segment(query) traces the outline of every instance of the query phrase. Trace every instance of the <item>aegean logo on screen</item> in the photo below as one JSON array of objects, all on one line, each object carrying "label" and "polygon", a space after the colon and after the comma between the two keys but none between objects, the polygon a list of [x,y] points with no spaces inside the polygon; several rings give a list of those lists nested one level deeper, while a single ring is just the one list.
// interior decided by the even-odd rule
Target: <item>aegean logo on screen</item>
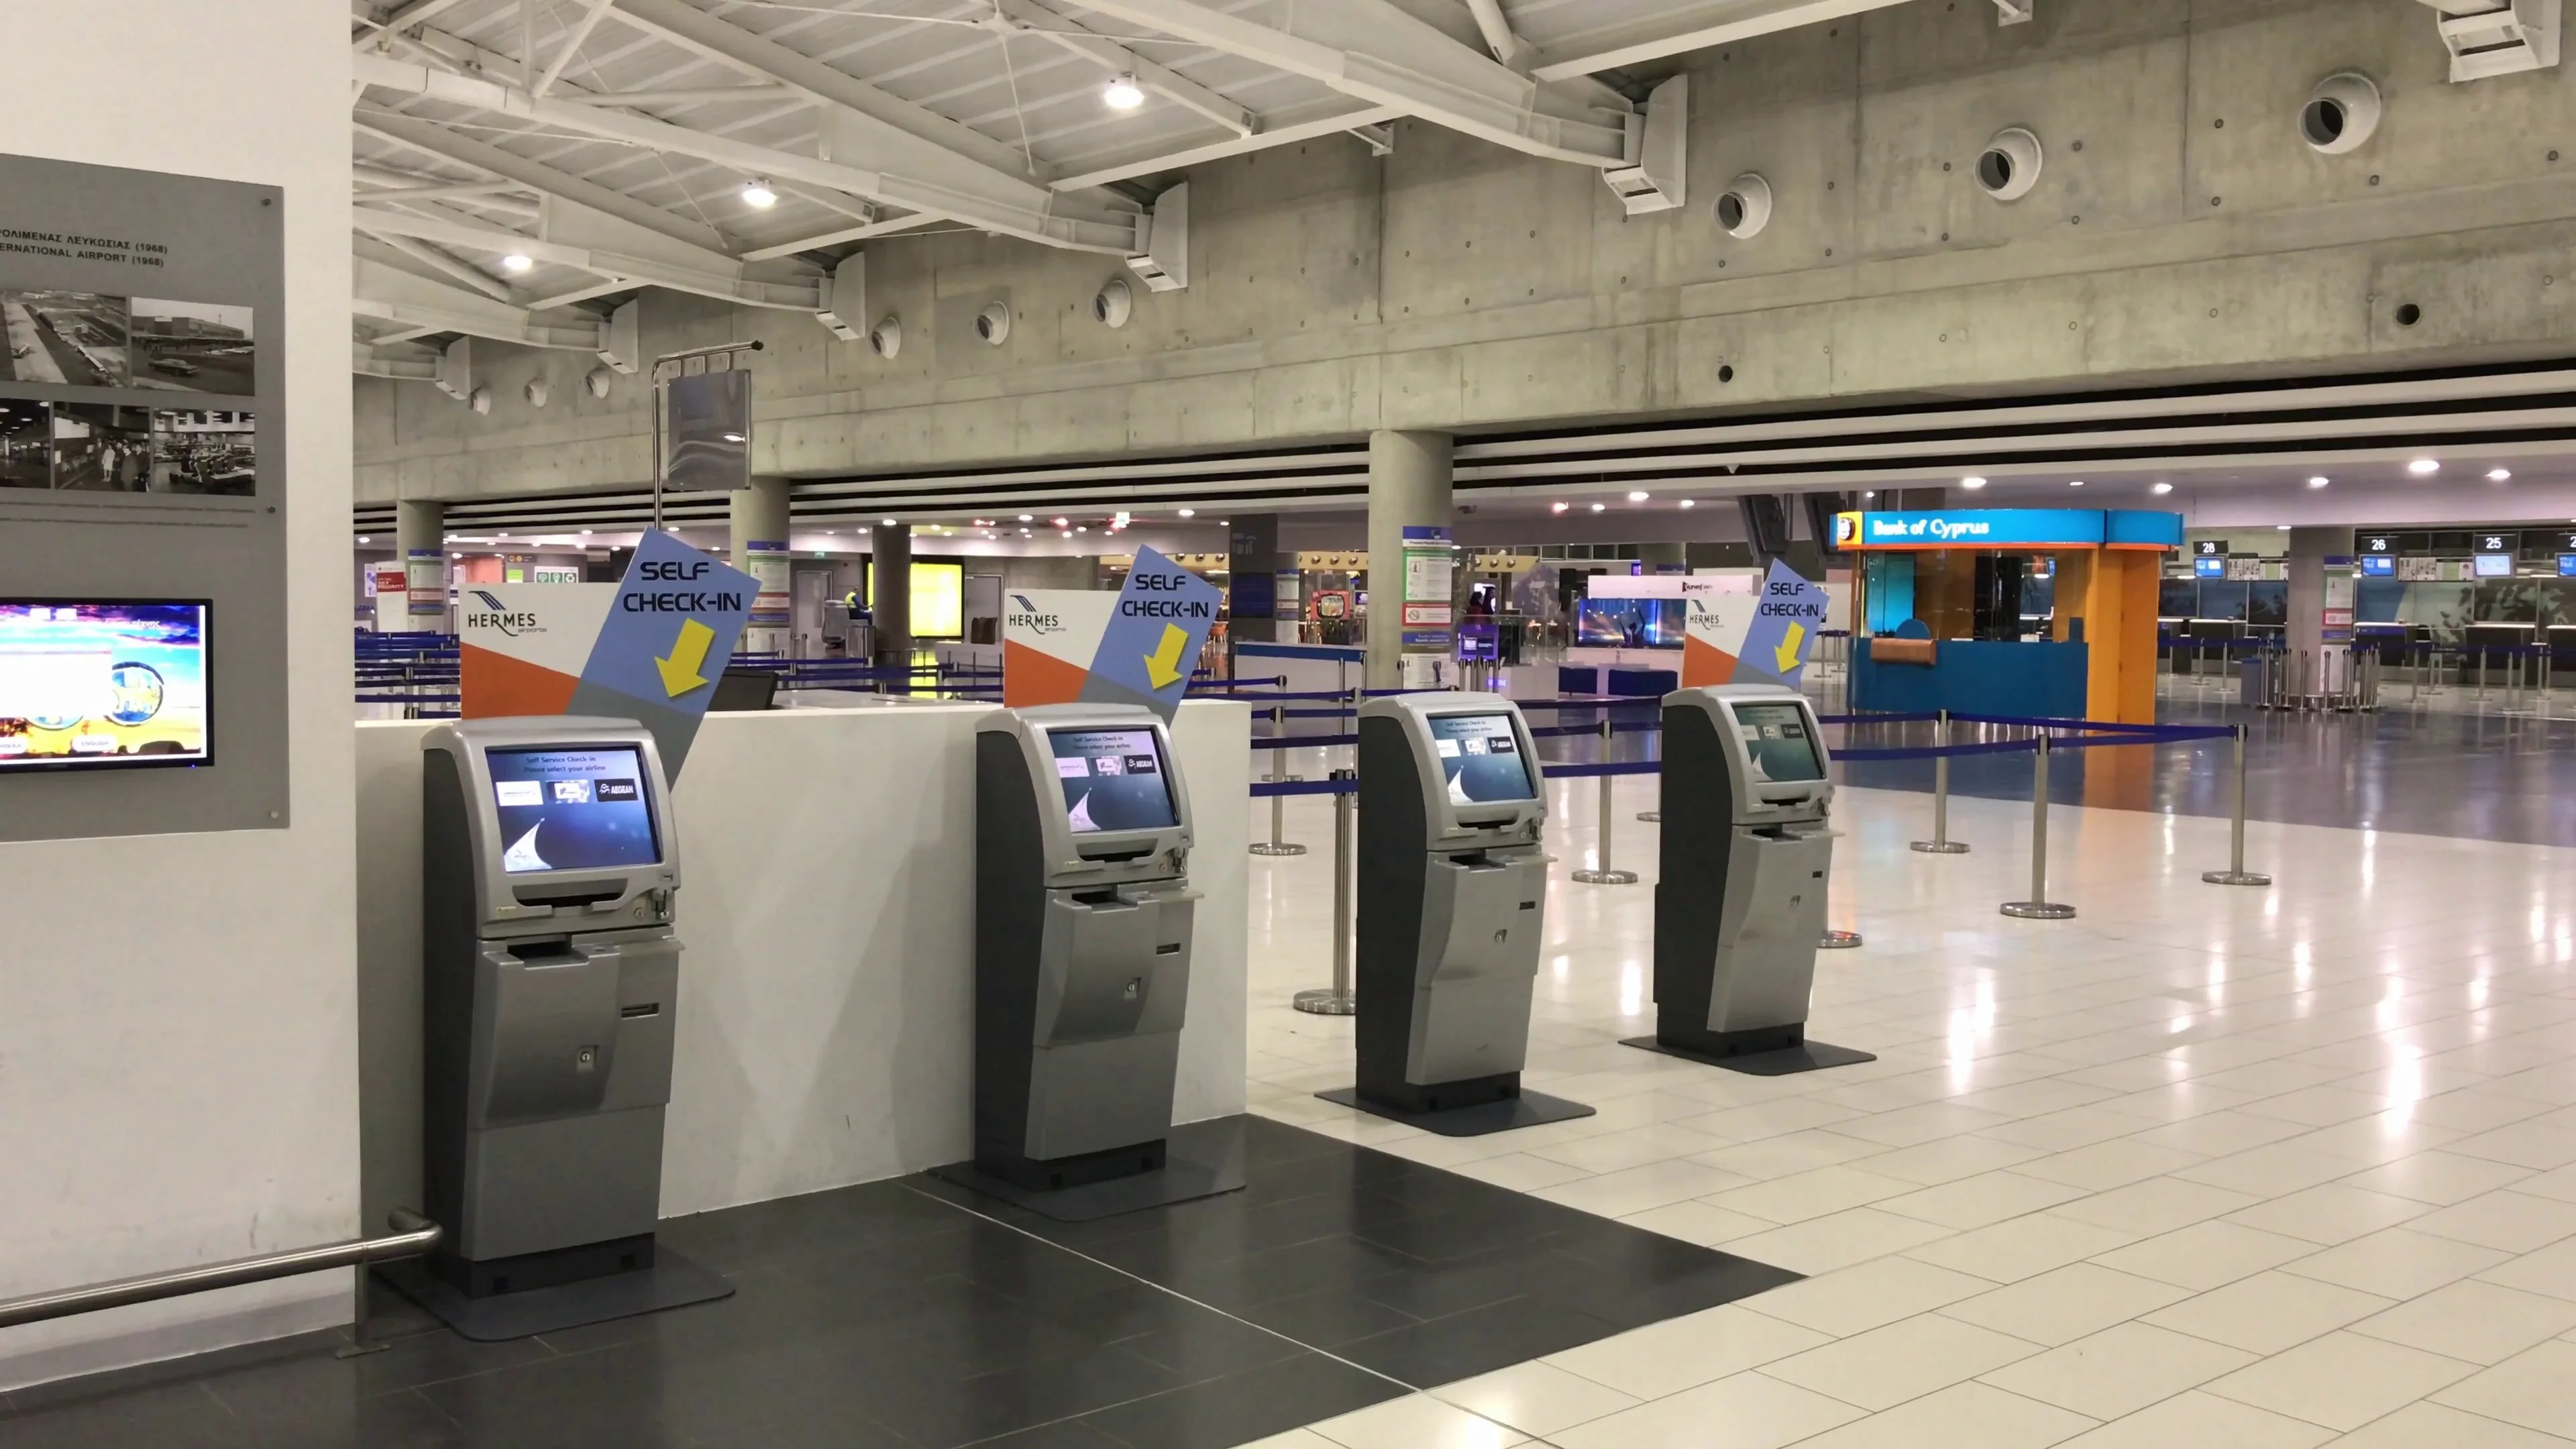
[{"label": "aegean logo on screen", "polygon": [[529,634],[546,632],[533,612],[508,610],[501,600],[487,591],[471,590],[472,595],[486,606],[485,611],[471,611],[463,614],[462,623],[466,629],[494,629],[513,639]]}]

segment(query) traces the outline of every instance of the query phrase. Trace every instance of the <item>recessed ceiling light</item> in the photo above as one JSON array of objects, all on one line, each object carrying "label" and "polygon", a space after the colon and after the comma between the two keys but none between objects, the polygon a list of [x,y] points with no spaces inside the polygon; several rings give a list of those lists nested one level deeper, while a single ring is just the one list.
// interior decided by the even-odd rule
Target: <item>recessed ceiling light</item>
[{"label": "recessed ceiling light", "polygon": [[1596,502],[1591,505],[1591,511],[1597,513],[1603,512],[1607,509],[1605,504]]},{"label": "recessed ceiling light", "polygon": [[503,269],[513,273],[524,273],[532,269],[535,261],[525,253],[509,253],[500,258]]},{"label": "recessed ceiling light", "polygon": [[2293,525],[2285,524],[2275,526],[2277,531],[2291,531]]},{"label": "recessed ceiling light", "polygon": [[1678,502],[1677,507],[1684,509],[1690,509],[1696,507],[1696,500],[1692,499],[1683,499]]},{"label": "recessed ceiling light", "polygon": [[1559,501],[1552,504],[1551,509],[1552,513],[1561,514],[1567,512],[1570,506],[1568,503]]},{"label": "recessed ceiling light", "polygon": [[1970,476],[1961,479],[1961,487],[1970,490],[1979,490],[1987,486],[1987,479],[1979,476]]},{"label": "recessed ceiling light", "polygon": [[767,209],[774,206],[778,200],[778,195],[766,178],[755,177],[745,183],[740,194],[745,204],[755,209]]},{"label": "recessed ceiling light", "polygon": [[897,520],[890,518],[885,518],[881,520],[882,526],[889,527],[897,526]]},{"label": "recessed ceiling light", "polygon": [[2173,485],[2169,482],[2160,481],[2151,486],[2151,493],[2158,496],[2169,494],[2173,489]]},{"label": "recessed ceiling light", "polygon": [[1061,529],[1070,527],[1070,523],[1069,519],[1064,517],[1059,517],[1054,520],[1054,525]]},{"label": "recessed ceiling light", "polygon": [[1120,73],[1103,90],[1103,101],[1109,108],[1119,111],[1132,111],[1141,106],[1145,99],[1145,94],[1136,76],[1130,73]]},{"label": "recessed ceiling light", "polygon": [[1869,499],[1874,499],[1876,495],[1875,490],[1865,490],[1861,495],[1864,500]]},{"label": "recessed ceiling light", "polygon": [[2327,477],[2317,476],[2307,479],[2307,487],[2312,490],[2321,489],[2330,486],[2330,481]]},{"label": "recessed ceiling light", "polygon": [[1183,508],[1178,510],[1178,516],[1185,519],[1195,517],[1196,510],[1192,508]]},{"label": "recessed ceiling light", "polygon": [[2085,480],[2070,480],[2069,486],[2075,488],[2080,488],[2086,486]]},{"label": "recessed ceiling light", "polygon": [[370,544],[371,540],[369,536],[359,536],[357,542],[362,545]]},{"label": "recessed ceiling light", "polygon": [[1626,496],[1631,503],[1640,503],[1648,501],[1651,496],[1648,492],[1640,490],[1631,492]]},{"label": "recessed ceiling light", "polygon": [[2409,474],[2421,477],[2438,473],[2441,466],[2437,460],[2427,458],[2413,460],[2407,465]]},{"label": "recessed ceiling light", "polygon": [[2499,467],[2488,472],[2486,476],[2489,481],[2498,482],[2510,481],[2513,475],[2509,470]]},{"label": "recessed ceiling light", "polygon": [[1034,521],[1033,515],[1027,514],[1018,515],[1017,521],[1021,523],[1029,523]]}]

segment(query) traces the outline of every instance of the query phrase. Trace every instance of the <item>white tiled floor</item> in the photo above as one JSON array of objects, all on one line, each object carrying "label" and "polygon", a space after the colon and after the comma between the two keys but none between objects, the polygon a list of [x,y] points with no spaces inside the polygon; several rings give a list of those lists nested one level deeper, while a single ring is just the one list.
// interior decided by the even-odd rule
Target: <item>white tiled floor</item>
[{"label": "white tiled floor", "polygon": [[2027,805],[1954,799],[1953,835],[1976,845],[1967,857],[1922,857],[1904,844],[1929,833],[1927,796],[1844,791],[1832,915],[1869,944],[1820,957],[1813,1035],[1878,1053],[1877,1063],[1783,1079],[1748,1078],[1616,1045],[1651,1028],[1653,828],[1651,778],[1618,785],[1618,863],[1647,877],[1639,887],[1579,887],[1563,877],[1592,858],[1593,783],[1557,788],[1550,842],[1558,853],[1527,1082],[1599,1106],[1597,1118],[1467,1141],[1437,1138],[1314,1100],[1350,1080],[1350,1024],[1291,1012],[1288,997],[1328,975],[1329,806],[1292,799],[1288,835],[1327,848],[1253,865],[1253,1109],[1496,1184],[1811,1274],[1791,1287],[1283,1436],[1304,1449],[1541,1444],[1573,1449],[1764,1446],[2354,1446],[2363,1449],[2576,1445],[2576,851],[2254,823],[2252,863],[2281,877],[2269,891],[2208,887],[2198,873],[2225,863],[2225,821],[2061,807],[2052,821],[2052,892],[2081,910],[2071,923],[2014,922],[1994,906],[2028,894]]}]

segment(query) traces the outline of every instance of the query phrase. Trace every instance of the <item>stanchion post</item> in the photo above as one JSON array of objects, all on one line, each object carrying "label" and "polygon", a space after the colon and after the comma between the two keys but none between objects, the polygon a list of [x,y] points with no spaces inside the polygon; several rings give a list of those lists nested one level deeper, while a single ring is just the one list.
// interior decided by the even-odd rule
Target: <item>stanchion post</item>
[{"label": "stanchion post", "polygon": [[2231,838],[2231,865],[2229,869],[2204,872],[2202,879],[2211,884],[2264,887],[2273,884],[2271,875],[2251,872],[2246,869],[2246,784],[2248,727],[2240,722],[2234,727]]},{"label": "stanchion post", "polygon": [[1638,812],[1636,819],[1643,823],[1661,823],[1663,818],[1660,808],[1660,772],[1658,772],[1658,802],[1656,808]]},{"label": "stanchion post", "polygon": [[[1635,884],[1640,878],[1633,872],[1615,869],[1613,858],[1613,776],[1606,773],[1598,776],[1597,861],[1596,868],[1572,872],[1571,879],[1579,883],[1611,885]],[[1612,736],[1612,723],[1606,707],[1601,736],[1604,746],[1602,764],[1606,767],[1611,763],[1607,757]]]},{"label": "stanchion post", "polygon": [[[1967,854],[1970,847],[1962,842],[1951,841],[1947,835],[1950,759],[1945,753],[1935,757],[1934,828],[1932,840],[1911,842],[1911,850],[1932,854]],[[1936,731],[1936,747],[1945,748],[1950,744],[1950,713],[1944,709],[1937,712]]]},{"label": "stanchion post", "polygon": [[[1284,795],[1272,794],[1271,799],[1270,838],[1265,842],[1255,842],[1250,847],[1250,854],[1266,857],[1286,857],[1301,856],[1307,853],[1306,845],[1284,841]],[[1269,751],[1272,763],[1270,772],[1263,777],[1265,781],[1274,784],[1297,778],[1281,771],[1280,750],[1274,748]],[[1273,740],[1284,738],[1285,705],[1274,705],[1271,712],[1274,729]]]},{"label": "stanchion post", "polygon": [[[1332,987],[1299,992],[1291,999],[1294,1009],[1311,1014],[1348,1017],[1356,1015],[1356,1002],[1352,987],[1352,933],[1353,929],[1352,862],[1356,790],[1338,787],[1334,795],[1333,910]],[[1356,784],[1357,770],[1335,768],[1329,774],[1337,787]]]},{"label": "stanchion post", "polygon": [[2004,903],[2000,913],[2016,918],[2040,920],[2061,920],[2073,918],[2077,913],[2072,905],[2048,901],[2046,877],[2051,738],[2046,729],[2038,730],[2037,748],[2034,758],[2032,861],[2032,887],[2030,900]]}]

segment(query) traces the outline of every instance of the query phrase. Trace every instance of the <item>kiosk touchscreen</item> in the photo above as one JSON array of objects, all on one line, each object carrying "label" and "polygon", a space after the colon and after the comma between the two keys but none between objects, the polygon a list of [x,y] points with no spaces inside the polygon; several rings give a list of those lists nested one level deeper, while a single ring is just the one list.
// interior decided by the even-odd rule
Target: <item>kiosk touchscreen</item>
[{"label": "kiosk touchscreen", "polygon": [[[564,717],[474,720],[435,727],[423,742],[424,1209],[448,1231],[430,1266],[437,1289],[421,1301],[472,1337],[509,1337],[512,1322],[526,1332],[723,1295],[731,1286],[684,1264],[649,1290],[627,1282],[610,1294],[624,1306],[585,1303],[565,1285],[654,1274],[665,1106],[670,1098],[679,953],[673,922],[680,857],[664,773],[652,735],[632,721]],[[475,1313],[476,1303],[552,1288],[546,1324],[530,1328],[507,1311]]]},{"label": "kiosk touchscreen", "polygon": [[1543,782],[1526,723],[1510,700],[1491,694],[1429,692],[1370,700],[1360,708],[1357,935],[1355,965],[1357,1085],[1325,1097],[1449,1135],[1471,1135],[1587,1115],[1592,1108],[1521,1090],[1550,862],[1539,841],[1546,816]]},{"label": "kiosk touchscreen", "polygon": [[1063,705],[1000,711],[979,723],[977,735],[976,1047],[973,1162],[942,1173],[1053,1215],[1099,1216],[1062,1195],[1132,1177],[1139,1183],[1077,1201],[1122,1210],[1221,1190],[1200,1179],[1167,1173],[1178,1058],[1188,996],[1195,901],[1187,872],[1192,831],[1188,794],[1163,720],[1148,708],[1112,705]]},{"label": "kiosk touchscreen", "polygon": [[1767,1076],[1873,1059],[1866,1054],[1807,1041],[1805,1032],[1819,942],[1824,938],[1832,853],[1830,757],[1810,702],[1786,687],[1746,685],[1682,690],[1664,698],[1660,875],[1655,894],[1655,1034],[1629,1043]]}]

